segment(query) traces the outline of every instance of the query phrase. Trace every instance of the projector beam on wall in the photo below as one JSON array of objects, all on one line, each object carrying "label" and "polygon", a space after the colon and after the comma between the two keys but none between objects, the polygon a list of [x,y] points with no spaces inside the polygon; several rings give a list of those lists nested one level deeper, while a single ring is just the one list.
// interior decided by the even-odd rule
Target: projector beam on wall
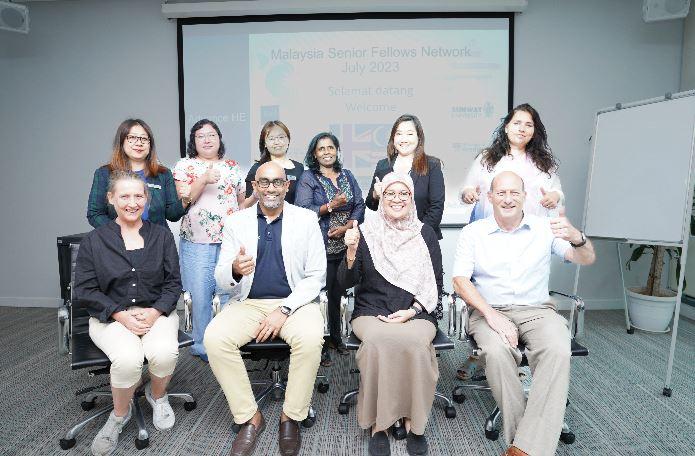
[{"label": "projector beam on wall", "polygon": [[453,12],[493,12],[508,13],[523,12],[528,4],[528,0],[442,0],[435,2],[424,0],[376,0],[372,1],[362,0],[338,0],[317,2],[313,0],[296,0],[292,1],[280,0],[241,0],[233,1],[186,3],[169,3],[165,1],[162,5],[162,12],[165,17],[170,19],[200,17],[246,16],[255,15],[332,13],[356,13]]}]

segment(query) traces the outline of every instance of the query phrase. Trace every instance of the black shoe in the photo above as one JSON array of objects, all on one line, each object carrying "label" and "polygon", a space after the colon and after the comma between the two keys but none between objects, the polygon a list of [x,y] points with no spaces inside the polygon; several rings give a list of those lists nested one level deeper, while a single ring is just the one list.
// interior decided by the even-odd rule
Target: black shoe
[{"label": "black shoe", "polygon": [[408,432],[406,439],[406,448],[409,455],[414,456],[418,456],[427,455],[428,451],[428,444],[426,439],[424,435],[418,435]]},{"label": "black shoe", "polygon": [[390,444],[389,439],[387,435],[384,431],[377,432],[370,438],[368,450],[370,456],[390,456]]}]

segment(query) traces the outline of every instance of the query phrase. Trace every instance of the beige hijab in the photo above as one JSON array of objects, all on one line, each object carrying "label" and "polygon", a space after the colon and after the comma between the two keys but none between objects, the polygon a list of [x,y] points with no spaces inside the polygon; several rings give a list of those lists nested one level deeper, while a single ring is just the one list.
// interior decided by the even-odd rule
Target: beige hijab
[{"label": "beige hijab", "polygon": [[411,211],[402,219],[392,219],[387,216],[383,207],[385,202],[383,193],[395,182],[403,183],[414,195],[414,183],[409,175],[392,172],[383,177],[377,217],[370,218],[360,228],[371,254],[376,270],[391,284],[405,290],[414,295],[416,300],[430,313],[435,310],[438,300],[438,292],[431,259],[427,246],[421,234],[423,223],[418,220],[414,200],[411,195]]}]

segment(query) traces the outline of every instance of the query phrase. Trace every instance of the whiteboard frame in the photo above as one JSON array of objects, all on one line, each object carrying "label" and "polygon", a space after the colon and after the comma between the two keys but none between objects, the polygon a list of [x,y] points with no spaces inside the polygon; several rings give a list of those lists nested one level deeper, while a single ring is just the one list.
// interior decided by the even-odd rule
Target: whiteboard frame
[{"label": "whiteboard frame", "polygon": [[[680,264],[681,272],[677,287],[676,303],[674,311],[671,339],[664,385],[662,392],[664,396],[670,397],[672,393],[671,384],[676,341],[680,316],[680,311],[685,273],[685,266],[687,258],[694,189],[693,170],[695,147],[695,116],[693,122],[693,132],[691,136],[690,157],[688,179],[688,190],[686,194],[684,217],[682,221],[681,238],[680,242],[652,240],[642,240],[622,238],[592,237],[592,239],[612,241],[617,242],[617,248],[622,243],[646,244],[681,248]],[[586,218],[590,202],[590,196],[595,156],[596,138],[599,116],[604,113],[662,102],[667,102],[678,99],[695,96],[695,90],[691,90],[674,94],[668,93],[664,96],[623,104],[619,103],[612,107],[599,110],[595,117],[591,158],[589,163],[584,212],[582,220],[582,230],[586,229]],[[579,265],[576,269],[574,285],[574,295],[578,290],[580,269]],[[626,329],[630,332],[631,328],[626,301],[625,302]],[[623,273],[620,259],[617,264],[620,269],[622,281]],[[622,282],[624,296],[624,281]]]}]

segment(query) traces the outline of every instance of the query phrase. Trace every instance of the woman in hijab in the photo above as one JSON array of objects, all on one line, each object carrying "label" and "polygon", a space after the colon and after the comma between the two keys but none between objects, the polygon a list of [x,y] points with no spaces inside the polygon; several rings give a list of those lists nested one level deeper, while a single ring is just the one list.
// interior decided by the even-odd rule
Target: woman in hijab
[{"label": "woman in hijab", "polygon": [[418,220],[413,195],[413,181],[408,175],[391,172],[384,177],[376,216],[369,219],[358,229],[356,222],[345,234],[346,256],[338,271],[338,279],[342,288],[355,287],[355,306],[352,316],[352,330],[362,342],[356,356],[361,378],[357,404],[358,424],[364,429],[372,428],[368,454],[375,456],[391,454],[389,440],[385,431],[403,417],[407,435],[407,452],[412,455],[427,455],[428,447],[424,432],[432,404],[439,373],[435,352],[431,343],[437,331],[435,314],[442,288],[442,261],[438,238],[432,227]]}]

